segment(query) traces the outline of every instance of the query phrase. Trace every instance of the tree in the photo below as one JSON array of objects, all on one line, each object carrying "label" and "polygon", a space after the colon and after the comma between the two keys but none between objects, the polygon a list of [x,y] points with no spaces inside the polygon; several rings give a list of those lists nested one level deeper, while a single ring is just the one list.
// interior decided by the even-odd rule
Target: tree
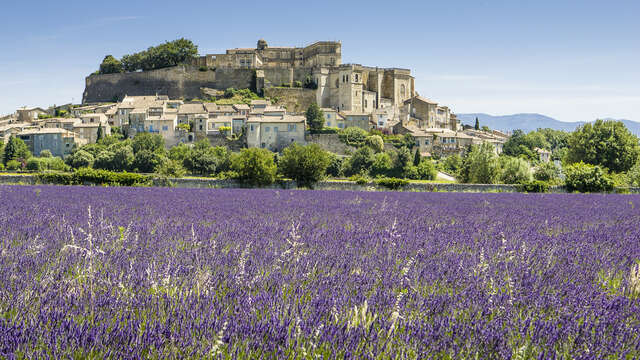
[{"label": "tree", "polygon": [[329,153],[330,162],[328,168],[327,166],[326,175],[333,177],[339,177],[343,176],[343,159],[333,154]]},{"label": "tree", "polygon": [[180,161],[171,159],[164,157],[161,162],[155,169],[156,173],[162,176],[174,178],[180,178],[184,176],[186,172]]},{"label": "tree", "polygon": [[263,186],[268,185],[274,182],[276,176],[277,168],[274,162],[273,153],[265,149],[255,148],[242,149],[242,151],[233,155],[231,161],[232,165],[231,168],[237,175],[237,179],[244,183],[254,186]]},{"label": "tree", "polygon": [[565,172],[566,178],[565,183],[568,191],[591,192],[609,192],[613,190],[614,186],[612,179],[607,174],[600,166],[588,164],[580,162],[565,167]]},{"label": "tree", "polygon": [[169,42],[166,42],[157,46],[148,48],[147,50],[132,54],[123,56],[121,62],[124,70],[130,72],[141,70],[150,70],[173,66],[183,63],[187,63],[192,59],[196,57],[198,52],[197,47],[192,41],[183,38]]},{"label": "tree", "polygon": [[367,173],[372,165],[374,161],[374,155],[372,150],[368,147],[362,147],[357,150],[354,153],[346,162],[344,172],[346,176],[351,176],[357,174],[363,173]]},{"label": "tree", "polygon": [[[186,168],[194,174],[205,175],[203,176],[213,175],[229,169],[230,165],[230,155],[228,149],[224,147],[211,147],[208,140],[204,139],[199,141],[195,144],[194,148],[189,151],[183,161]],[[174,158],[180,153],[174,152]]]},{"label": "tree", "polygon": [[96,141],[100,141],[103,137],[103,131],[102,124],[99,124],[97,131]]},{"label": "tree", "polygon": [[109,146],[109,150],[111,151],[113,155],[111,159],[111,169],[117,171],[128,171],[132,169],[134,160],[134,154],[131,146],[126,142],[116,144]]},{"label": "tree", "polygon": [[531,181],[532,176],[530,167],[528,162],[522,158],[518,158],[506,156],[500,157],[500,168],[501,168],[499,180],[505,184],[520,184],[525,183]]},{"label": "tree", "polygon": [[365,143],[368,146],[375,152],[378,153],[384,151],[384,142],[381,136],[379,135],[371,135],[366,138]]},{"label": "tree", "polygon": [[124,72],[124,68],[122,63],[111,55],[104,56],[105,57],[100,65],[99,74],[105,74],[120,73]]},{"label": "tree", "polygon": [[136,134],[133,140],[132,144],[133,152],[137,153],[142,150],[148,150],[152,152],[155,152],[159,150],[164,150],[164,141],[163,137],[159,134],[154,134],[146,132],[141,132]]},{"label": "tree", "polygon": [[[417,173],[415,169],[411,169],[413,163],[412,156],[411,152],[408,147],[401,147],[397,152],[394,165],[394,170],[396,177],[416,177]],[[416,175],[412,175],[413,172]]]},{"label": "tree", "polygon": [[66,158],[65,160],[67,164],[74,168],[88,167],[92,167],[94,162],[94,156],[90,153],[84,150],[79,149]]},{"label": "tree", "polygon": [[421,160],[421,155],[419,149],[420,148],[416,149],[414,158],[413,163],[414,166],[418,166],[420,164]]},{"label": "tree", "polygon": [[312,103],[308,108],[305,114],[306,118],[307,124],[311,131],[319,131],[323,129],[324,123],[324,114],[323,112],[316,103]]},{"label": "tree", "polygon": [[475,120],[475,124],[474,129],[476,130],[480,130],[480,127],[478,117],[476,117]]},{"label": "tree", "polygon": [[393,163],[391,158],[389,154],[385,152],[382,152],[375,154],[373,162],[370,169],[370,174],[373,176],[389,176],[393,167]]},{"label": "tree", "polygon": [[434,164],[430,159],[424,157],[416,167],[417,173],[417,178],[420,180],[435,180],[438,173]]},{"label": "tree", "polygon": [[560,177],[560,169],[552,162],[543,162],[542,164],[538,165],[533,174],[534,179],[551,183],[557,183]]},{"label": "tree", "polygon": [[323,178],[331,160],[328,153],[316,144],[312,144],[305,146],[294,143],[283,150],[282,156],[279,158],[278,167],[283,175],[294,180],[300,186],[312,188],[314,184]]},{"label": "tree", "polygon": [[499,166],[497,156],[494,152],[493,145],[484,142],[482,145],[472,145],[470,151],[466,153],[462,161],[462,165],[459,174],[460,181],[464,183],[478,183],[491,184],[495,183],[498,178],[499,172]]},{"label": "tree", "polygon": [[542,133],[538,132],[531,132],[526,134],[521,130],[515,130],[510,138],[505,143],[503,146],[503,154],[506,155],[516,157],[524,157],[530,160],[538,161],[538,155],[534,148],[548,149],[552,148]]},{"label": "tree", "polygon": [[622,122],[618,121],[609,121],[597,120],[594,124],[588,123],[580,127],[570,134],[568,141],[568,150],[565,159],[567,163],[576,163],[582,161],[589,164],[602,166],[613,172],[624,172],[630,169],[638,160],[640,156],[640,147],[638,143],[638,138],[630,132]]},{"label": "tree", "polygon": [[161,153],[152,151],[147,149],[143,149],[135,153],[133,161],[132,166],[137,172],[148,173],[153,173],[158,165],[162,163],[164,157]]},{"label": "tree", "polygon": [[448,174],[453,175],[457,174],[462,164],[462,159],[459,154],[454,154],[445,158],[443,162],[442,163],[442,169],[448,173]]},{"label": "tree", "polygon": [[4,149],[3,160],[3,164],[7,165],[8,162],[12,160],[18,161],[20,162],[25,161],[31,157],[31,154],[27,146],[24,141],[17,137],[12,135]]}]

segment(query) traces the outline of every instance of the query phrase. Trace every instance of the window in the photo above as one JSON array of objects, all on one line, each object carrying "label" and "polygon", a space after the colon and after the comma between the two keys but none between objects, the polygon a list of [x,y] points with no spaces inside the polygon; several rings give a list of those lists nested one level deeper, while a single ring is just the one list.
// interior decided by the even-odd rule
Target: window
[{"label": "window", "polygon": [[297,125],[295,124],[289,124],[288,127],[288,131],[291,132],[295,132],[296,130]]},{"label": "window", "polygon": [[331,127],[331,122],[329,121],[327,121],[326,124],[327,127]]},{"label": "window", "polygon": [[426,146],[427,145],[429,144],[429,140],[427,139],[426,138],[424,142]]},{"label": "window", "polygon": [[406,88],[405,90],[405,85],[403,84],[401,84],[400,93],[401,91],[401,98],[404,98],[405,96]]},{"label": "window", "polygon": [[270,127],[265,127],[265,132],[270,132]]},{"label": "window", "polygon": [[331,117],[329,113],[327,113],[326,116],[327,119],[330,119]]},{"label": "window", "polygon": [[368,103],[366,99],[364,101],[364,107],[367,108],[368,107]]},{"label": "window", "polygon": [[344,124],[343,123],[339,123],[338,126],[338,128],[342,129],[344,126]]},{"label": "window", "polygon": [[415,141],[416,146],[420,146],[420,140],[418,139],[416,139],[416,143]]},{"label": "window", "polygon": [[278,132],[278,127],[276,126],[274,126],[274,132]]},{"label": "window", "polygon": [[355,74],[355,82],[358,82],[359,78],[358,74]]},{"label": "window", "polygon": [[199,125],[199,130],[202,131],[203,130],[203,126],[201,125]]},{"label": "window", "polygon": [[162,126],[162,131],[168,131],[168,126]]},{"label": "window", "polygon": [[252,131],[254,131],[254,126],[252,123],[250,126],[250,131],[254,132]]},{"label": "window", "polygon": [[338,87],[339,89],[339,79],[336,79],[335,84],[337,89]]}]

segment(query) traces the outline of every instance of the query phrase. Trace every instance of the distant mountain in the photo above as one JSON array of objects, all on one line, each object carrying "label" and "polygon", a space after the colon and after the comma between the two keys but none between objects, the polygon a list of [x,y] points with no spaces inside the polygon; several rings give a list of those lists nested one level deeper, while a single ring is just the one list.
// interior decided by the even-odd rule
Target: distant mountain
[{"label": "distant mountain", "polygon": [[[482,113],[472,113],[468,114],[456,114],[462,124],[474,126],[476,116],[481,126],[487,125],[490,128],[505,131],[512,131],[516,129],[520,129],[526,132],[533,131],[539,128],[550,128],[558,130],[572,131],[579,126],[585,124],[585,122],[564,122],[544,115],[532,113],[515,114],[511,115],[494,116]],[[640,137],[640,122],[623,119],[620,119],[630,131]],[[607,118],[607,120],[615,120],[613,119]]]}]

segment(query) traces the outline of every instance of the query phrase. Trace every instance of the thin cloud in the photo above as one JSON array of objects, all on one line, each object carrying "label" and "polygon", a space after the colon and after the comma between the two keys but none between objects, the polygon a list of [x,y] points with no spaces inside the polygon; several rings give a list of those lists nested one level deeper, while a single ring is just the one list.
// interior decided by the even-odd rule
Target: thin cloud
[{"label": "thin cloud", "polygon": [[143,16],[122,16],[118,17],[108,17],[100,19],[100,21],[105,22],[110,22],[108,23],[117,22],[127,21],[138,20],[144,18]]}]

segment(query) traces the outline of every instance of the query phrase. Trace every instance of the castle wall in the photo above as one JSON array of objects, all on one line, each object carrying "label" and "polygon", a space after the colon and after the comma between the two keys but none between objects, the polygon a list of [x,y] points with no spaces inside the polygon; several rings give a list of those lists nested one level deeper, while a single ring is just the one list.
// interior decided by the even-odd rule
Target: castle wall
[{"label": "castle wall", "polygon": [[264,93],[265,97],[268,97],[273,100],[277,100],[276,104],[284,106],[288,112],[294,112],[301,113],[305,112],[310,105],[316,102],[316,90],[299,88],[265,88]]},{"label": "castle wall", "polygon": [[200,87],[216,88],[217,72],[209,71],[200,71],[194,66],[177,66],[157,70],[141,72],[93,75],[87,76],[85,90],[83,94],[83,103],[112,101],[116,99],[120,99],[126,95],[167,95],[171,98],[195,98],[200,96]]}]

